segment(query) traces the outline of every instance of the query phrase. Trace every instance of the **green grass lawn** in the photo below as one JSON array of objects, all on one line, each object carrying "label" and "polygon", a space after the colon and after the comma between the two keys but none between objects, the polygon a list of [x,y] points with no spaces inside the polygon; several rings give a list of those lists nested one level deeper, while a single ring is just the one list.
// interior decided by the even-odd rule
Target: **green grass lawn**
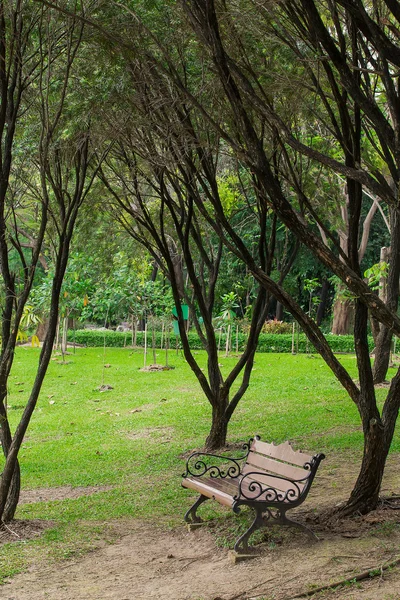
[{"label": "green grass lawn", "polygon": [[[203,445],[210,426],[210,408],[195,378],[181,354],[170,353],[169,362],[175,369],[161,372],[140,372],[144,357],[141,352],[127,349],[91,349],[79,348],[67,358],[69,364],[62,364],[58,356],[51,363],[39,401],[20,454],[23,489],[65,486],[107,485],[112,489],[81,498],[20,505],[16,516],[20,519],[47,519],[57,521],[40,539],[3,546],[0,550],[0,579],[23,569],[33,557],[61,558],[85,551],[95,546],[99,538],[107,538],[107,529],[101,522],[126,517],[155,520],[171,526],[181,523],[183,514],[191,503],[191,498],[180,486],[180,477],[184,469],[183,455]],[[357,411],[322,360],[315,356],[279,354],[257,354],[250,387],[233,416],[228,433],[229,442],[242,442],[257,433],[266,441],[280,442],[289,438],[297,448],[331,454],[361,452],[362,434]],[[20,346],[16,353],[9,391],[9,409],[13,427],[17,423],[30,389],[39,350]],[[340,359],[356,378],[355,359],[351,355]],[[228,372],[235,359],[221,357],[220,362]],[[103,383],[114,388],[103,392],[98,391]],[[198,360],[205,363],[205,353],[198,351]],[[400,450],[397,436],[392,451]],[[162,364],[165,356],[160,352],[157,361]]]}]

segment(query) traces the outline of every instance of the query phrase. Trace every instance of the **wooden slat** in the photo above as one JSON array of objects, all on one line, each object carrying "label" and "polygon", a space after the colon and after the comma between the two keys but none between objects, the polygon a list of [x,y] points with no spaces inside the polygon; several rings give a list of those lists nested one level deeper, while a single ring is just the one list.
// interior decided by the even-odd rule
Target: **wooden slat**
[{"label": "wooden slat", "polygon": [[250,452],[247,459],[246,464],[252,467],[251,470],[256,471],[260,470],[278,474],[291,479],[302,479],[310,473],[304,469],[287,464],[253,452]]},{"label": "wooden slat", "polygon": [[252,451],[283,461],[303,467],[304,463],[309,462],[312,458],[312,456],[299,451],[294,451],[288,441],[277,446],[257,440],[254,440],[251,447]]},{"label": "wooden slat", "polygon": [[213,488],[221,491],[232,496],[238,493],[239,481],[238,479],[223,478],[225,479],[215,478],[203,478],[203,482]]},{"label": "wooden slat", "polygon": [[[220,504],[232,507],[233,501],[233,496],[225,491],[221,489],[217,489],[215,484],[217,480],[220,485],[222,480],[212,479],[208,479],[204,480],[195,478],[187,478],[182,480],[182,485],[187,488],[192,489],[209,498],[217,500]],[[236,488],[236,494],[237,492],[237,486]]]}]

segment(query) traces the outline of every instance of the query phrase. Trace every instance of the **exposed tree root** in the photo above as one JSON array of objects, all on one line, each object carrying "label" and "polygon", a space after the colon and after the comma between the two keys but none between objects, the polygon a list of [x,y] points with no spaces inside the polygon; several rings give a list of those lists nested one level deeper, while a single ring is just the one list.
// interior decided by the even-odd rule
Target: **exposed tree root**
[{"label": "exposed tree root", "polygon": [[[400,564],[400,556],[398,558],[386,564],[365,571],[353,577],[348,577],[330,584],[315,588],[311,591],[299,593],[297,595],[285,598],[284,600],[295,600],[301,598],[307,598],[315,595],[315,594],[349,584],[349,582],[358,582],[363,580],[370,579],[377,576],[381,576],[383,572],[399,564]],[[257,598],[261,598],[263,596],[257,596]],[[255,596],[252,600],[256,600]]]}]

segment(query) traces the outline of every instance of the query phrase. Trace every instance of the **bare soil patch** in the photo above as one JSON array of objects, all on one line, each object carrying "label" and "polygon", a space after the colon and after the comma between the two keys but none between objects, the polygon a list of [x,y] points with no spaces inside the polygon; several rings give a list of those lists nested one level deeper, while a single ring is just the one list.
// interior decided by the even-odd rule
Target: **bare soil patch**
[{"label": "bare soil patch", "polygon": [[59,486],[61,487],[45,488],[40,488],[29,490],[22,490],[20,497],[20,504],[34,503],[39,502],[45,502],[77,498],[83,496],[91,495],[98,492],[107,491],[114,488],[111,486],[89,486],[85,487],[81,486],[76,487],[70,486]]},{"label": "bare soil patch", "polygon": [[173,438],[174,428],[170,426],[160,427],[153,427],[145,428],[141,430],[133,432],[128,433],[127,436],[130,439],[137,439],[156,438],[160,443],[164,443],[169,442]]},{"label": "bare soil patch", "polygon": [[117,541],[113,545],[105,544],[84,557],[51,565],[32,565],[29,572],[16,576],[0,589],[0,598],[6,600],[162,600],[291,600],[320,587],[344,580],[351,582],[359,573],[372,572],[375,576],[362,581],[312,595],[315,600],[400,600],[400,570],[397,565],[390,569],[385,568],[400,558],[400,510],[398,470],[400,457],[390,457],[382,492],[390,499],[366,517],[326,522],[325,512],[347,496],[354,481],[354,475],[350,477],[347,461],[334,468],[324,465],[305,504],[293,517],[309,525],[320,537],[320,542],[313,542],[300,531],[282,528],[265,534],[258,548],[259,557],[233,565],[228,549],[217,547],[216,539],[223,534],[228,520],[217,518],[209,525],[189,533],[183,526],[170,530],[163,526],[131,520],[122,520],[111,524]]},{"label": "bare soil patch", "polygon": [[174,367],[172,366],[167,366],[156,364],[152,364],[147,366],[140,369],[140,371],[147,372],[151,372],[166,371],[174,369]]},{"label": "bare soil patch", "polygon": [[[24,542],[40,535],[47,529],[55,526],[54,521],[48,521],[36,519],[32,519],[30,520],[15,520],[11,523],[7,525],[3,525],[0,531],[0,545],[11,542]],[[0,592],[0,598],[1,596],[1,590]]]}]

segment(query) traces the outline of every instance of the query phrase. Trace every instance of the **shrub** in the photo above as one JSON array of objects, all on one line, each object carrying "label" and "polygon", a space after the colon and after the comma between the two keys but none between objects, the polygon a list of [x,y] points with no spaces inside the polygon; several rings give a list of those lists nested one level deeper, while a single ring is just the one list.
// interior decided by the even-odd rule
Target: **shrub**
[{"label": "shrub", "polygon": [[[104,344],[109,347],[122,347],[131,345],[131,332],[118,332],[110,330],[98,330],[86,329],[84,330],[69,331],[67,340],[71,343],[75,339],[76,343],[89,347],[102,347]],[[258,347],[258,352],[281,352],[288,353],[292,352],[292,335],[287,333],[273,334],[262,333],[259,338]],[[330,334],[325,336],[333,352],[340,353],[354,353],[354,341],[351,335],[338,336]],[[302,333],[295,337],[295,349],[302,353],[315,351],[311,344],[307,340],[306,336]],[[188,335],[189,343],[192,350],[204,349],[196,332],[192,331]],[[243,351],[247,336],[243,333],[238,333],[238,345],[239,351]],[[180,339],[171,334],[170,339],[170,347],[174,348],[180,344]],[[144,346],[144,332],[137,332],[137,346]],[[156,347],[160,348],[161,342],[161,332],[156,332],[155,337]],[[147,332],[147,339],[148,348],[152,346],[152,332]],[[225,347],[226,339],[224,333],[221,337],[221,352]],[[232,338],[232,347],[234,352],[236,346],[236,334]],[[373,340],[370,335],[369,340],[370,351],[373,349]],[[165,347],[165,336],[162,345]]]},{"label": "shrub", "polygon": [[283,322],[276,319],[271,320],[267,320],[264,324],[262,329],[262,333],[269,334],[290,334],[292,331],[292,324]]}]

